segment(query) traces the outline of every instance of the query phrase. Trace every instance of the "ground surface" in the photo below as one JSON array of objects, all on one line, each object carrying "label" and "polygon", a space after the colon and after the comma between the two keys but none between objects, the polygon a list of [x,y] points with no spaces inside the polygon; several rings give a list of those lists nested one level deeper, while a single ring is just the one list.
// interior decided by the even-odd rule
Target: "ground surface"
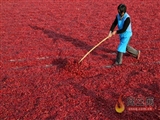
[{"label": "ground surface", "polygon": [[[117,35],[102,44],[89,55],[79,64],[76,63],[95,45],[108,35],[109,29],[117,13],[116,9],[121,0],[108,1],[104,0],[97,1],[89,0],[74,1],[68,0],[63,1],[57,0],[4,0],[0,2],[1,7],[0,18],[0,52],[1,56],[0,61],[1,68],[0,81],[0,119],[5,120],[23,119],[28,120],[40,119],[47,120],[96,120],[156,120],[160,119],[159,111],[160,103],[160,53],[160,30],[159,26],[160,22],[160,4],[159,0],[141,0],[137,1],[125,0],[125,3],[128,7],[128,11],[132,20],[133,36],[130,44],[137,49],[141,49],[141,57],[139,61],[128,54],[124,55],[123,64],[124,65],[110,68],[106,67],[112,64],[116,56],[116,51],[119,40]],[[127,110],[127,99],[128,97],[141,98],[139,99],[150,97],[154,98],[154,111],[131,111]],[[126,107],[125,111],[120,114],[115,111],[115,105],[122,94],[122,100]]]}]

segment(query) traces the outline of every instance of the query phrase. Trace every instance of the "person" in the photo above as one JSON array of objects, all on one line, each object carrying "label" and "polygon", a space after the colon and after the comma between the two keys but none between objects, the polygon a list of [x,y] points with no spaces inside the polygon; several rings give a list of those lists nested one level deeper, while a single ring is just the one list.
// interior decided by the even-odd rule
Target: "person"
[{"label": "person", "polygon": [[[110,31],[108,35],[108,37],[112,37],[114,35],[119,34],[120,42],[118,46],[116,59],[115,64],[118,65],[122,64],[122,62],[123,54],[127,52],[126,51],[133,55],[135,58],[139,59],[140,57],[140,50],[137,50],[130,46],[129,43],[130,40],[132,36],[132,32],[131,21],[129,14],[126,12],[127,8],[125,4],[120,4],[117,9],[118,10],[118,14],[117,14],[115,19],[111,26]],[[118,30],[114,30],[117,25],[118,25]]]}]

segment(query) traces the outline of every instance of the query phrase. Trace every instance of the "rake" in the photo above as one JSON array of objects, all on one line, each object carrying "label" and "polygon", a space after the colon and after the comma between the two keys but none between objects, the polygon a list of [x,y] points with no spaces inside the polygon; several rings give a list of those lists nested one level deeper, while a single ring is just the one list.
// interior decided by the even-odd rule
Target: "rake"
[{"label": "rake", "polygon": [[108,36],[105,38],[100,42],[96,45],[89,51],[82,57],[78,63],[81,63],[87,56],[88,55],[97,47],[102,43],[108,39],[110,37]]}]

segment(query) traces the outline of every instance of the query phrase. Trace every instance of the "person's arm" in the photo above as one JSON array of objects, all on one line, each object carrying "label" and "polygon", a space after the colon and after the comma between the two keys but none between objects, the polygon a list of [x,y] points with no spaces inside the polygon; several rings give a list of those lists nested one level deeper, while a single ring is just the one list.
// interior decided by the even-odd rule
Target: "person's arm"
[{"label": "person's arm", "polygon": [[112,24],[111,28],[110,29],[110,30],[112,33],[114,29],[118,23],[117,16],[116,17],[113,23]]},{"label": "person's arm", "polygon": [[128,27],[130,23],[130,18],[128,17],[124,22],[123,28],[119,30],[118,29],[116,33],[118,34],[122,34],[121,33],[125,32]]},{"label": "person's arm", "polygon": [[115,28],[118,23],[117,16],[111,26],[110,31],[108,35],[108,37],[112,37],[114,28]]}]

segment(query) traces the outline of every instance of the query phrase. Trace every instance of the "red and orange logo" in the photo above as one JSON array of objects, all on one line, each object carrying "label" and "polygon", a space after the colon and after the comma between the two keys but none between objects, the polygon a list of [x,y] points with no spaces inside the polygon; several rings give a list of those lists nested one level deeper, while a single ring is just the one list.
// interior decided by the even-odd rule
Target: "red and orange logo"
[{"label": "red and orange logo", "polygon": [[122,100],[122,95],[120,95],[120,96],[117,103],[116,102],[115,109],[117,113],[121,113],[125,110],[125,106]]}]

